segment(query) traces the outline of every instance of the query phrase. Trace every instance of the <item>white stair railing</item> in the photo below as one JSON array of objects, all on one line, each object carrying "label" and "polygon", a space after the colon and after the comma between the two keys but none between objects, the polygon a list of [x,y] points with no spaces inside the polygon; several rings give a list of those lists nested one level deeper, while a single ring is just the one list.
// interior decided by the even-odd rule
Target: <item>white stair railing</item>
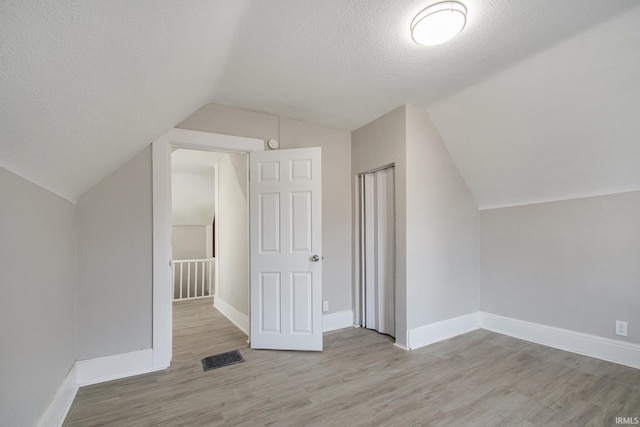
[{"label": "white stair railing", "polygon": [[212,296],[213,282],[215,275],[215,258],[207,259],[172,260],[173,296],[174,301],[207,297]]}]

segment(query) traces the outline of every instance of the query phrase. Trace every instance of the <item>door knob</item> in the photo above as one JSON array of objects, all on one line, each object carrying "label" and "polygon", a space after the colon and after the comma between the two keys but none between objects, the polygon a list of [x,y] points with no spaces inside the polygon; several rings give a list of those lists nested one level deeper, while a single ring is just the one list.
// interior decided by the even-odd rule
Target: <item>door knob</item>
[{"label": "door knob", "polygon": [[314,262],[318,262],[320,259],[319,255],[313,255],[311,258],[312,261]]}]

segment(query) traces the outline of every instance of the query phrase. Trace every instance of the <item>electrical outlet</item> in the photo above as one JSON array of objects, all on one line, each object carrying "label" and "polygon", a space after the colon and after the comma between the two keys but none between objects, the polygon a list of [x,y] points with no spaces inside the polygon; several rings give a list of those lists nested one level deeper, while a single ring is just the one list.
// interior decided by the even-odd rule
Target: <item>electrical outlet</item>
[{"label": "electrical outlet", "polygon": [[323,300],[323,312],[328,312],[329,310],[329,301],[325,300],[324,302]]},{"label": "electrical outlet", "polygon": [[615,334],[621,336],[627,336],[627,322],[615,320]]}]

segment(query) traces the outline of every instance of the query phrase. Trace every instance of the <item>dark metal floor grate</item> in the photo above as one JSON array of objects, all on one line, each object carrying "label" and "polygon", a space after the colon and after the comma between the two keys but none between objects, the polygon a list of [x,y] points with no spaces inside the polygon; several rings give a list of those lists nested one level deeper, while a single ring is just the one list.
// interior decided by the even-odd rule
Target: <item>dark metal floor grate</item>
[{"label": "dark metal floor grate", "polygon": [[206,357],[201,360],[202,366],[204,371],[208,371],[222,367],[244,362],[244,360],[239,350],[233,350],[235,351],[228,352]]}]

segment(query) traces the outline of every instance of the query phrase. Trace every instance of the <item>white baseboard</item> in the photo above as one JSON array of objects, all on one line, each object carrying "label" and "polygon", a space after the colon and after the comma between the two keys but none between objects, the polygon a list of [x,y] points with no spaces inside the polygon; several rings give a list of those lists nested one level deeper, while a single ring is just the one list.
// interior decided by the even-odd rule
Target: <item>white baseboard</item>
[{"label": "white baseboard", "polygon": [[408,330],[408,349],[414,349],[453,337],[480,328],[517,338],[559,349],[635,368],[640,369],[640,345],[601,337],[502,316],[484,312],[478,312],[442,321]]},{"label": "white baseboard", "polygon": [[82,386],[89,385],[112,380],[147,373],[164,368],[154,368],[153,361],[153,349],[147,349],[138,351],[80,361],[76,362],[76,371],[77,385]]},{"label": "white baseboard", "polygon": [[353,310],[346,310],[338,312],[326,314],[323,315],[323,332],[327,332],[331,331],[345,328],[353,326]]},{"label": "white baseboard", "polygon": [[454,318],[441,321],[411,329],[408,330],[408,340],[407,345],[408,349],[415,349],[463,334],[480,328],[480,318],[478,312],[476,312]]},{"label": "white baseboard", "polygon": [[250,327],[249,323],[249,319],[247,315],[239,311],[223,299],[219,297],[214,297],[214,307],[219,311],[240,329],[246,334],[249,335],[249,331]]},{"label": "white baseboard", "polygon": [[407,347],[403,345],[396,342],[394,342],[394,346],[406,351],[407,351],[411,350]]},{"label": "white baseboard", "polygon": [[38,422],[37,427],[58,427],[62,425],[77,393],[79,387],[146,373],[166,368],[166,367],[154,367],[153,360],[153,349],[132,352],[79,361],[74,364]]},{"label": "white baseboard", "polygon": [[635,368],[640,369],[640,345],[605,338],[573,331],[515,319],[479,311],[481,327],[487,330],[571,352]]},{"label": "white baseboard", "polygon": [[76,371],[76,365],[74,364],[67,375],[62,384],[59,388],[43,414],[37,424],[38,427],[58,427],[62,425],[72,404],[78,390]]}]

